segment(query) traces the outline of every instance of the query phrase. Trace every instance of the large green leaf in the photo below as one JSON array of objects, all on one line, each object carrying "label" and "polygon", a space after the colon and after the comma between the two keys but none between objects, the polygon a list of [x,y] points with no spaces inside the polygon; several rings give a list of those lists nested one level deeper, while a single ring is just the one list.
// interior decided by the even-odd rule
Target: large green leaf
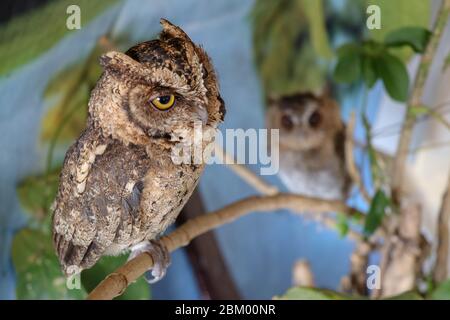
[{"label": "large green leaf", "polygon": [[66,285],[66,279],[62,273],[52,243],[50,233],[26,228],[20,231],[14,238],[12,246],[12,257],[17,277],[17,284],[16,291],[18,299],[83,299],[86,294],[83,288],[69,290]]},{"label": "large green leaf", "polygon": [[81,17],[82,27],[107,8],[117,3],[117,0],[100,1],[80,0],[75,1],[71,0],[60,0],[56,1],[50,1],[37,9],[13,19],[5,25],[0,26],[0,62],[0,75],[11,71],[21,65],[37,57],[50,48],[63,37],[67,34],[77,30],[68,30],[66,27],[66,20],[68,16],[66,12],[67,7],[72,4],[78,5],[81,10]]},{"label": "large green leaf", "polygon": [[409,77],[406,68],[404,64],[400,59],[393,55],[386,52],[385,54],[376,59],[376,71],[377,73],[383,81],[384,86],[390,97],[398,101],[405,102],[408,96],[409,82]]},{"label": "large green leaf", "polygon": [[418,27],[406,27],[394,30],[388,34],[385,39],[385,44],[390,47],[404,46],[405,45],[410,46],[415,52],[420,53],[424,52],[431,35],[430,31],[424,28]]},{"label": "large green leaf", "polygon": [[[127,255],[115,256],[104,256],[90,269],[82,271],[81,280],[84,287],[88,292],[92,291],[107,275],[115,271],[119,267],[126,263],[127,259]],[[122,300],[141,299],[150,300],[150,290],[149,286],[143,277],[140,277],[137,281],[130,285],[122,295],[116,298]]]},{"label": "large green leaf", "polygon": [[378,190],[372,200],[370,208],[365,221],[364,230],[364,234],[369,237],[381,224],[385,214],[387,208],[390,204],[390,200],[382,190]]},{"label": "large green leaf", "polygon": [[280,296],[275,296],[274,299],[285,300],[341,300],[358,299],[358,297],[352,297],[341,293],[326,289],[322,289],[306,287],[294,287],[289,289],[286,293]]}]

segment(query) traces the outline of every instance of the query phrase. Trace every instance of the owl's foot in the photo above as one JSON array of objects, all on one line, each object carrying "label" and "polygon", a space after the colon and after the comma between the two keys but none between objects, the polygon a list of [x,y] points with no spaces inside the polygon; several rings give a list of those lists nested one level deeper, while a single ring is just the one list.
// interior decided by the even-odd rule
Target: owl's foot
[{"label": "owl's foot", "polygon": [[151,274],[153,278],[147,278],[147,275],[144,275],[144,277],[148,283],[152,284],[158,282],[165,276],[167,269],[171,262],[170,259],[170,255],[166,247],[157,240],[152,240],[148,241],[144,241],[132,247],[131,252],[128,258],[129,261],[134,258],[140,254],[146,252],[151,255],[154,262],[153,267],[149,271],[151,270]]}]

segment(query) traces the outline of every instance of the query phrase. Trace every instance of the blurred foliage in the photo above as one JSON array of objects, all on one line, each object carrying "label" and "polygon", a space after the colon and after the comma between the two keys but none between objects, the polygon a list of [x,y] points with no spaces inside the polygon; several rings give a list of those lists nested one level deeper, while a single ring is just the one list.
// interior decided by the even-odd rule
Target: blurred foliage
[{"label": "blurred foliage", "polygon": [[373,87],[378,79],[381,79],[388,94],[394,99],[400,101],[406,101],[409,91],[409,76],[404,62],[392,53],[392,48],[409,47],[417,53],[423,53],[425,49],[431,34],[428,30],[418,27],[405,27],[403,28],[394,30],[387,34],[383,42],[371,40],[366,40],[359,43],[350,43],[342,46],[337,50],[338,56],[338,60],[334,72],[334,79],[339,82],[350,83],[362,80],[368,88]]},{"label": "blurred foliage", "polygon": [[28,177],[19,184],[17,188],[18,197],[21,204],[25,211],[30,214],[30,217],[37,222],[41,222],[47,217],[51,203],[54,199],[56,195],[58,185],[60,168],[58,168],[42,175]]},{"label": "blurred foliage", "polygon": [[429,296],[430,299],[439,300],[450,300],[450,279],[447,280],[441,283],[433,290]]},{"label": "blurred foliage", "polygon": [[[337,67],[334,75],[336,80],[347,83],[363,80],[370,88],[381,78],[390,96],[399,101],[404,101],[408,93],[408,78],[404,64],[413,52],[423,52],[423,46],[427,41],[429,34],[424,28],[428,27],[430,12],[430,0],[424,0],[359,0],[355,1],[297,0],[264,1],[259,0],[255,4],[252,14],[254,53],[255,63],[260,74],[266,95],[281,95],[304,91],[320,91],[329,84],[331,68],[336,53],[332,50],[346,41],[359,43],[365,33],[368,39],[356,51],[346,50],[347,55],[341,50]],[[380,6],[382,28],[365,31],[366,7],[371,4]]]},{"label": "blurred foliage", "polygon": [[[286,293],[280,296],[275,296],[274,299],[281,300],[366,300],[370,298],[363,296],[349,295],[327,289],[322,289],[306,287],[294,287],[289,289]],[[384,298],[381,300],[423,300],[423,297],[416,291],[412,290],[393,296]]]},{"label": "blurred foliage", "polygon": [[346,214],[341,213],[337,213],[336,220],[336,227],[340,237],[344,238],[348,233],[349,229],[349,219]]},{"label": "blurred foliage", "polygon": [[[0,75],[7,73],[37,57],[53,46],[65,35],[76,30],[68,30],[66,27],[66,20],[68,16],[66,12],[67,7],[75,2],[70,0],[52,0],[37,9],[13,19],[5,24],[0,26],[0,61],[7,62],[0,64]],[[109,7],[117,3],[117,0],[105,0],[99,1],[77,0],[76,3],[81,9],[81,20],[82,26],[86,25],[89,21]]]},{"label": "blurred foliage", "polygon": [[[431,4],[430,0],[367,0],[367,5],[374,4],[380,6],[382,26],[381,29],[376,29],[370,30],[370,34],[373,40],[381,42],[388,34],[394,30],[409,26],[428,28],[431,14]],[[411,55],[413,51],[409,48],[402,48],[399,50],[395,50],[393,53],[404,61],[406,61]]]},{"label": "blurred foliage", "polygon": [[18,299],[83,299],[86,294],[84,289],[77,289],[69,290],[66,286],[66,279],[62,273],[55,253],[51,239],[51,234],[48,229],[47,232],[26,228],[17,233],[13,241],[12,250],[12,255],[13,261],[17,275],[17,282],[16,293]]},{"label": "blurred foliage", "polygon": [[382,299],[383,300],[421,300],[425,299],[416,291],[412,290],[411,291],[407,291],[402,293],[398,295],[393,296]]},{"label": "blurred foliage", "polygon": [[333,48],[340,39],[359,37],[363,30],[364,0],[350,1],[342,1],[338,7],[334,1],[310,0],[291,0],[269,1],[259,0],[255,4],[252,14],[253,29],[254,59],[262,80],[266,95],[276,95],[289,94],[301,91],[321,91],[327,83],[329,78],[330,64],[333,57]]},{"label": "blurred foliage", "polygon": [[322,289],[306,287],[294,287],[289,289],[286,293],[280,296],[275,296],[274,299],[277,300],[343,300],[360,299],[364,298],[356,298],[358,297],[352,298],[351,296],[347,295],[341,293],[326,289]]}]

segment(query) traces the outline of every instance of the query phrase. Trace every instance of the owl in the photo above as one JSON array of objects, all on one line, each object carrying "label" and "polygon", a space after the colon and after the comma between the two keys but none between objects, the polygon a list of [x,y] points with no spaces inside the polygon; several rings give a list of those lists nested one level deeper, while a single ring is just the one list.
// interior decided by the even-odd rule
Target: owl
[{"label": "owl", "polygon": [[279,156],[280,168],[279,175],[282,181],[291,192],[307,196],[333,200],[344,200],[347,196],[350,184],[350,179],[345,166],[345,127],[340,117],[339,108],[335,102],[325,96],[318,96],[311,93],[301,93],[268,99],[268,109],[266,115],[267,128],[272,129],[279,129]]},{"label": "owl", "polygon": [[200,124],[204,130],[215,130],[224,117],[225,111],[214,69],[208,56],[202,48],[194,44],[184,31],[166,20],[161,19],[163,30],[158,39],[138,44],[124,53],[110,51],[99,58],[104,71],[91,94],[88,106],[89,112],[86,128],[67,152],[60,176],[59,188],[53,208],[52,228],[54,245],[64,274],[71,275],[91,267],[104,255],[115,255],[131,252],[131,258],[143,251],[149,251],[156,259],[152,273],[155,281],[162,277],[169,262],[167,249],[161,247],[155,240],[175,219],[195,188],[204,167],[203,163],[180,163],[173,161],[171,149],[190,138],[196,124]]}]

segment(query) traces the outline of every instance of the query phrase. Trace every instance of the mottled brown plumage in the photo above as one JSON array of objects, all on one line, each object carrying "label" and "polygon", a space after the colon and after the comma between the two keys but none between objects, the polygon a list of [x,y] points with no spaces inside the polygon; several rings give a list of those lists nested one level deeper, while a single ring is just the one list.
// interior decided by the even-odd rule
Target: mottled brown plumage
[{"label": "mottled brown plumage", "polygon": [[[138,44],[125,53],[109,52],[100,58],[104,71],[92,93],[89,103],[89,115],[86,129],[67,152],[60,178],[60,184],[53,215],[53,235],[55,247],[64,272],[70,274],[93,266],[102,255],[115,255],[126,251],[143,241],[154,239],[166,229],[175,219],[195,188],[203,168],[203,164],[175,164],[171,158],[171,150],[177,144],[186,140],[192,134],[195,122],[203,123],[203,130],[216,129],[225,112],[212,64],[204,51],[193,43],[183,30],[162,19],[163,30],[159,39]],[[160,110],[154,107],[151,101],[157,97],[175,95],[175,104],[168,110]]]},{"label": "mottled brown plumage", "polygon": [[344,151],[345,135],[345,127],[340,117],[339,108],[336,102],[326,97],[317,96],[310,93],[301,93],[268,100],[269,108],[266,116],[268,129],[279,129],[280,137],[279,159],[280,163],[280,178],[291,192],[319,198],[343,200],[347,197],[350,185],[350,179],[345,166],[345,155]]}]

